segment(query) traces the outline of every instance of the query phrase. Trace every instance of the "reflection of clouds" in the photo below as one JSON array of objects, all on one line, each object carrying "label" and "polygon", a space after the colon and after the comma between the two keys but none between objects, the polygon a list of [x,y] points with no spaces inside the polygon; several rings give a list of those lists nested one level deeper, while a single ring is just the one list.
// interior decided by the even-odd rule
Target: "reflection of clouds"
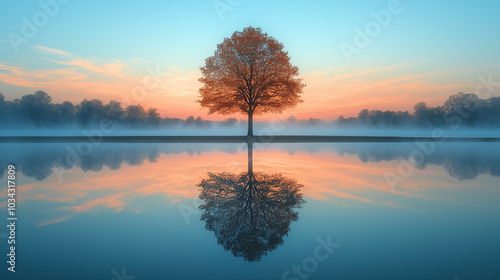
[{"label": "reflection of clouds", "polygon": [[67,216],[65,217],[61,217],[53,219],[50,219],[39,223],[38,226],[44,226],[53,224],[63,222],[71,218],[71,216]]},{"label": "reflection of clouds", "polygon": [[[0,158],[0,163],[6,165],[15,160],[19,172],[28,177],[38,180],[44,180],[50,176],[55,172],[54,168],[69,169],[76,167],[84,171],[101,171],[105,166],[113,170],[118,170],[124,165],[140,165],[147,161],[154,163],[161,154],[180,154],[185,153],[189,155],[198,155],[204,152],[216,150],[228,153],[236,153],[238,147],[232,146],[212,145],[201,148],[195,145],[171,144],[167,145],[151,144],[101,144],[93,147],[92,154],[80,157],[78,161],[73,159],[78,149],[76,144],[39,144],[35,145],[3,144],[0,147],[3,157]],[[5,174],[5,169],[0,169],[0,177]],[[41,150],[38,145],[43,145]]]},{"label": "reflection of clouds", "polygon": [[[417,175],[396,191],[392,190],[385,179],[384,174],[396,170],[399,162],[394,160],[375,164],[371,163],[362,163],[357,157],[349,155],[340,156],[332,152],[324,152],[311,155],[307,153],[296,152],[293,156],[274,151],[266,151],[261,154],[256,153],[255,157],[261,169],[273,172],[280,172],[288,176],[292,176],[308,187],[303,190],[304,195],[316,199],[327,200],[344,204],[350,201],[357,201],[390,206],[397,206],[391,201],[389,196],[376,196],[380,194],[403,195],[401,196],[427,198],[422,192],[426,189],[419,186],[432,186],[433,188],[454,187],[451,183],[428,180],[426,176],[422,177]],[[432,170],[426,170],[424,174],[439,177],[444,176],[443,172]]]},{"label": "reflection of clouds", "polygon": [[[208,152],[202,155],[196,154],[190,156],[185,153],[165,155],[157,158],[157,162],[141,161],[128,161],[141,164],[135,165],[122,164],[120,169],[113,170],[108,167],[100,168],[97,173],[90,169],[82,170],[74,167],[63,182],[59,182],[55,174],[43,181],[24,185],[18,191],[20,201],[32,200],[66,204],[50,211],[60,213],[64,218],[56,218],[53,220],[68,220],[67,216],[73,216],[77,213],[96,211],[100,209],[110,209],[114,211],[128,210],[133,211],[138,209],[129,209],[129,202],[134,199],[154,194],[162,194],[179,202],[179,198],[193,199],[193,187],[201,177],[205,175],[208,169],[223,171],[228,162],[234,160],[243,160],[244,154],[233,155],[216,152]],[[44,222],[41,224],[50,224],[55,222]],[[2,196],[7,196],[5,191]]]},{"label": "reflection of clouds", "polygon": [[[23,185],[18,190],[20,201],[24,204],[27,200],[42,201],[54,205],[51,213],[59,215],[54,220],[66,220],[78,213],[96,211],[103,209],[135,211],[144,209],[131,209],[132,199],[157,194],[170,198],[172,203],[180,203],[185,199],[191,199],[197,195],[192,189],[207,172],[244,172],[247,168],[244,164],[247,156],[245,152],[237,152],[237,144],[212,144],[208,145],[192,144],[100,144],[91,155],[83,158],[79,165],[64,167],[71,171],[63,175],[64,182],[58,181],[54,168],[65,164],[66,145],[54,144],[21,145],[0,144],[2,155],[0,162],[4,167],[9,162],[15,161],[19,174],[42,181]],[[459,181],[475,178],[482,174],[499,176],[499,164],[497,160],[500,153],[494,143],[469,144],[465,147],[457,144],[448,143],[439,148],[402,184],[393,192],[389,187],[384,176],[384,172],[396,172],[400,161],[408,158],[415,146],[411,144],[390,144],[376,145],[364,144],[350,145],[346,144],[328,145],[267,145],[264,150],[254,151],[254,168],[255,172],[279,173],[294,179],[307,186],[301,190],[305,197],[346,205],[357,203],[371,203],[392,207],[406,207],[399,199],[403,197],[440,201],[465,201],[465,198],[443,190],[478,187],[493,187],[494,177],[485,184],[479,177],[477,181]],[[0,196],[7,197],[7,192],[5,188]]]},{"label": "reflection of clouds", "polygon": [[[156,163],[145,162],[138,166],[126,165],[117,170],[112,170],[108,168],[103,169],[98,173],[87,173],[77,169],[72,172],[61,184],[54,175],[44,182],[24,185],[20,190],[22,199],[44,200],[58,202],[67,202],[75,205],[61,207],[57,210],[70,210],[78,212],[88,211],[100,206],[113,209],[117,211],[123,210],[126,201],[131,198],[163,193],[168,197],[193,198],[192,187],[206,172],[209,167],[223,167],[228,160],[228,156],[223,156],[219,153],[208,153],[203,155],[187,156],[186,154],[164,155],[158,159]],[[230,157],[237,158],[243,155]],[[43,189],[43,193],[38,192]]]}]

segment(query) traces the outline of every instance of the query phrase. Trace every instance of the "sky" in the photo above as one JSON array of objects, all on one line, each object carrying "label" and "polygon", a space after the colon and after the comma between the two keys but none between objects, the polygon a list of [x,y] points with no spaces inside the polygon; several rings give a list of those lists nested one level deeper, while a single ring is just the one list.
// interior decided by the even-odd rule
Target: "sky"
[{"label": "sky", "polygon": [[[498,35],[500,1],[443,1],[420,0],[287,1],[231,0],[131,1],[26,0],[22,1],[2,1],[0,12],[0,89],[8,101],[42,89],[50,94],[55,102],[70,101],[77,104],[84,99],[119,100],[125,105],[138,103],[146,107],[157,107],[163,117],[177,117],[200,116],[205,119],[221,120],[232,116],[211,115],[197,103],[200,72],[199,68],[225,38],[247,26],[260,27],[271,36],[283,43],[306,86],[302,95],[304,102],[276,117],[285,117],[335,119],[339,116],[356,116],[361,109],[410,110],[420,100],[434,106],[442,104],[449,95],[459,92],[480,92],[483,97],[500,96],[500,39]],[[273,119],[274,115],[263,115],[258,119]]]}]

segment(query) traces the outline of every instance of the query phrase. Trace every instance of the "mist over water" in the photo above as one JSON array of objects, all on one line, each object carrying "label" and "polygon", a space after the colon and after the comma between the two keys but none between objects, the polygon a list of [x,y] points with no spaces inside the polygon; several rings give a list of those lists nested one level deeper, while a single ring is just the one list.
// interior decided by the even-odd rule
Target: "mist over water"
[{"label": "mist over water", "polygon": [[[24,95],[21,99],[9,101],[0,93],[0,136],[85,136],[90,134],[106,136],[134,136],[138,135],[151,136],[195,136],[234,136],[247,134],[247,121],[231,117],[223,121],[212,121],[192,116],[185,119],[166,117],[161,117],[156,108],[145,109],[140,104],[123,107],[121,103],[113,100],[106,104],[99,99],[85,100],[75,105],[70,102],[53,103],[50,95],[42,91],[37,91],[33,94]],[[385,136],[408,136],[431,137],[435,129],[443,130],[447,137],[500,137],[500,97],[480,98],[475,94],[459,92],[450,96],[443,105],[432,107],[423,102],[416,103],[413,112],[371,110],[363,109],[354,117],[340,117],[336,120],[308,119],[298,119],[293,116],[284,119],[279,115],[267,115],[265,119],[273,119],[269,121],[263,121],[256,118],[254,122],[254,134],[266,136],[279,135]]]},{"label": "mist over water", "polygon": [[[456,129],[450,128],[414,128],[410,127],[400,128],[385,128],[383,127],[375,128],[367,126],[349,127],[342,127],[330,122],[323,122],[315,124],[290,124],[285,120],[280,121],[259,121],[254,124],[254,134],[258,136],[289,135],[339,136],[389,136],[412,137],[432,137],[433,131],[438,130],[443,132],[446,137],[500,137],[500,129],[496,128],[469,128],[465,127]],[[204,126],[196,126],[174,125],[165,127],[133,128],[118,126],[104,129],[100,129],[98,125],[84,128],[77,125],[60,127],[42,128],[36,128],[32,127],[28,128],[19,127],[15,129],[0,129],[0,136],[86,136],[90,135],[115,136],[244,136],[247,132],[247,123],[243,120],[230,126],[222,125],[216,123]]]}]

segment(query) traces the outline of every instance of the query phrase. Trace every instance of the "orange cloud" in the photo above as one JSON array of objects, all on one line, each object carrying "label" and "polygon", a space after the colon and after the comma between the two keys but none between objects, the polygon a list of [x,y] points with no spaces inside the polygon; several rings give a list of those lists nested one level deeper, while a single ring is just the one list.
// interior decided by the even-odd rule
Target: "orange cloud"
[{"label": "orange cloud", "polygon": [[[220,120],[229,117],[220,115],[207,116],[207,110],[203,109],[195,102],[198,98],[198,90],[201,85],[198,81],[200,70],[184,71],[171,67],[161,67],[157,64],[153,66],[139,59],[122,60],[110,59],[83,58],[61,50],[40,46],[34,47],[41,55],[41,59],[54,63],[51,69],[28,69],[22,66],[0,62],[0,82],[27,88],[46,90],[57,102],[68,100],[78,104],[83,98],[97,98],[107,102],[113,99],[120,101],[125,105],[139,103],[146,107],[157,107],[162,116],[186,118],[191,115]],[[473,90],[478,83],[473,79],[462,79],[472,70],[463,68],[447,70],[416,72],[423,67],[416,62],[407,62],[367,69],[351,66],[340,68],[332,68],[304,74],[302,77],[307,85],[302,96],[305,102],[277,117],[284,118],[294,115],[298,118],[316,118],[335,119],[341,115],[347,117],[356,115],[361,109],[398,110],[411,110],[417,102],[424,101],[432,105],[439,105],[451,94],[461,91]],[[277,116],[265,115],[256,117],[261,120],[273,119]],[[235,117],[244,118],[243,114]]]},{"label": "orange cloud", "polygon": [[445,83],[440,81],[450,73],[457,71],[464,71],[464,69],[458,69],[443,71],[436,71],[417,74],[410,74],[402,75],[401,73],[408,72],[409,64],[402,64],[392,65],[371,69],[345,73],[340,69],[333,69],[329,71],[321,71],[307,74],[302,77],[307,85],[302,96],[305,101],[296,108],[288,111],[286,115],[294,115],[299,118],[307,118],[311,117],[331,119],[335,119],[342,114],[346,117],[355,116],[361,109],[396,110],[407,110],[411,112],[414,105],[421,101],[427,102],[432,105],[437,105],[443,102],[450,94],[474,88],[474,84],[461,82],[451,83]]},{"label": "orange cloud", "polygon": [[52,48],[50,48],[42,46],[35,46],[35,49],[37,49],[44,52],[56,54],[64,56],[71,56],[73,55],[69,53],[64,51]]},{"label": "orange cloud", "polygon": [[100,99],[104,101],[117,100],[126,105],[139,103],[146,107],[156,107],[163,116],[180,117],[186,117],[190,115],[204,115],[194,101],[197,97],[198,81],[199,76],[198,71],[188,72],[183,72],[178,69],[162,67],[157,64],[153,66],[145,64],[141,59],[133,59],[125,61],[117,60],[105,60],[82,58],[64,51],[36,45],[35,49],[40,52],[43,60],[53,62],[53,68],[32,70],[20,65],[12,65],[0,61],[0,82],[36,90],[45,90],[52,96],[55,102],[70,101],[77,104],[84,99]]}]

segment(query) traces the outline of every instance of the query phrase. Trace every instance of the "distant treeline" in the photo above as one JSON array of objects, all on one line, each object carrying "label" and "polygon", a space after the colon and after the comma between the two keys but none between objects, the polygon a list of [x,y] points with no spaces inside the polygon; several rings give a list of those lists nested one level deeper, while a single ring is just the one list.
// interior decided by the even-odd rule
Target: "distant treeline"
[{"label": "distant treeline", "polygon": [[441,106],[431,107],[424,102],[417,103],[414,107],[414,112],[402,111],[385,111],[364,109],[359,112],[357,117],[345,118],[341,115],[336,122],[341,126],[358,126],[381,127],[447,127],[452,126],[457,128],[462,126],[469,127],[485,127],[500,126],[500,97],[493,97],[486,99],[480,99],[476,94],[460,92],[450,96],[446,102]]},{"label": "distant treeline", "polygon": [[[125,107],[119,102],[113,100],[106,104],[102,101],[97,99],[85,100],[76,105],[68,101],[61,103],[52,103],[52,98],[43,91],[37,91],[33,94],[24,95],[22,98],[11,101],[6,101],[4,95],[0,92],[0,127],[18,127],[27,126],[44,127],[74,125],[84,126],[90,126],[98,124],[105,119],[112,121],[116,125],[128,127],[153,127],[178,125],[185,126],[208,127],[214,124],[231,127],[238,123],[237,118],[231,118],[224,121],[211,121],[191,116],[186,119],[161,117],[156,108],[145,109],[142,105],[129,105]],[[402,111],[385,111],[362,109],[356,117],[345,118],[341,115],[336,121],[328,122],[316,119],[299,120],[292,116],[287,119],[285,124],[310,127],[320,125],[337,125],[343,127],[354,127],[358,126],[369,127],[447,127],[451,126],[462,127],[500,127],[500,97],[493,97],[486,99],[480,99],[476,94],[460,92],[450,96],[446,102],[441,106],[432,107],[423,102],[417,103],[414,107],[414,112]]]},{"label": "distant treeline", "polygon": [[[162,118],[156,108],[150,108],[146,110],[142,105],[130,105],[123,107],[121,103],[113,100],[106,104],[102,101],[97,99],[85,100],[76,105],[68,101],[61,103],[52,103],[52,99],[45,91],[37,91],[33,94],[24,95],[22,98],[11,101],[6,101],[4,95],[0,92],[0,127],[20,127],[24,126],[47,127],[56,126],[79,125],[84,127],[98,124],[103,120],[111,120],[113,124],[128,127],[153,127],[175,125],[196,126],[203,127],[212,125],[214,122],[191,116],[184,120],[179,118]],[[216,122],[220,125],[227,126],[234,126],[237,122],[237,118],[231,118],[224,121]]]}]

